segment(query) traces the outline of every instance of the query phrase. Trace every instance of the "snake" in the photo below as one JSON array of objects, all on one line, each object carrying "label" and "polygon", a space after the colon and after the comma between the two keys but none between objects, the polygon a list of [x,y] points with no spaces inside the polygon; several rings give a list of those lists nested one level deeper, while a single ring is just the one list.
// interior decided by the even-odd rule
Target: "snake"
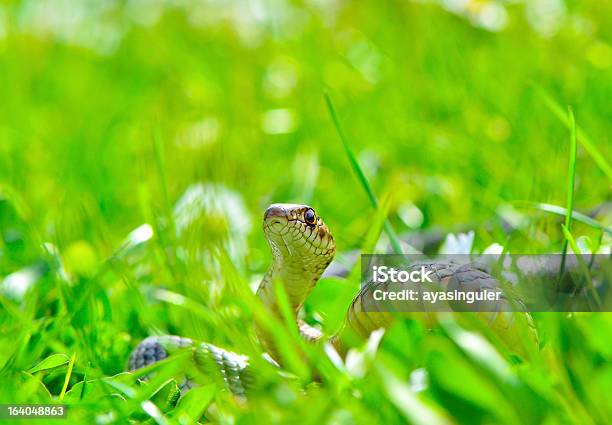
[{"label": "snake", "polygon": [[[302,306],[333,259],[336,251],[335,241],[328,227],[320,215],[311,207],[307,205],[277,203],[269,206],[263,215],[263,231],[272,254],[272,260],[257,289],[256,295],[271,314],[280,317],[281,311],[275,285],[283,284],[295,323],[302,338],[309,342],[314,343],[324,338],[320,330],[298,319]],[[248,357],[205,342],[196,343],[192,339],[174,335],[148,336],[138,344],[129,356],[128,369],[132,371],[151,365],[168,357],[179,350],[192,350],[196,364],[207,373],[213,373],[222,379],[231,392],[237,395],[245,395],[253,384],[254,376]],[[372,285],[365,285],[352,300],[340,329],[329,339],[330,345],[343,357],[349,348],[345,341],[355,338],[367,338],[374,330],[391,327],[399,315],[380,311],[365,311],[364,305]],[[453,281],[465,290],[494,287],[497,281],[485,271],[473,266],[431,261],[422,264],[434,273],[437,282],[446,285]],[[508,331],[513,323],[506,315],[496,315],[493,320],[487,320],[488,325],[499,334],[509,348],[519,345],[516,334]],[[263,348],[277,365],[281,362],[272,337],[255,321],[254,330]],[[430,326],[436,321],[435,316],[420,312],[420,317]],[[182,384],[182,390],[189,390],[194,384],[187,378]]]}]

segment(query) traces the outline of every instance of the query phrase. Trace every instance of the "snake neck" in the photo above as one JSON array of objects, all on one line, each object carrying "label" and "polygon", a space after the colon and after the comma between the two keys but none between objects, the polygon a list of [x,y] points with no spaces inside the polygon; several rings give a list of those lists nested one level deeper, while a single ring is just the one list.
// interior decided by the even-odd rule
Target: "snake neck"
[{"label": "snake neck", "polygon": [[[332,256],[323,262],[310,260],[305,258],[288,255],[284,255],[273,248],[274,260],[264,276],[257,291],[257,295],[269,311],[277,317],[281,317],[276,285],[282,285],[291,307],[293,318],[296,322],[300,333],[305,340],[312,342],[321,339],[321,332],[298,319],[298,315],[306,299],[315,286],[323,272],[331,260]],[[272,357],[278,360],[278,355],[274,341],[270,334],[264,330],[260,323],[255,322],[255,331],[261,343]]]},{"label": "snake neck", "polygon": [[275,259],[263,277],[256,294],[267,308],[273,313],[279,313],[278,298],[275,285],[283,285],[284,290],[292,309],[293,314],[297,321],[297,316],[307,297],[315,286],[321,274],[316,267],[310,267],[305,261],[296,261],[296,259],[280,257]]}]

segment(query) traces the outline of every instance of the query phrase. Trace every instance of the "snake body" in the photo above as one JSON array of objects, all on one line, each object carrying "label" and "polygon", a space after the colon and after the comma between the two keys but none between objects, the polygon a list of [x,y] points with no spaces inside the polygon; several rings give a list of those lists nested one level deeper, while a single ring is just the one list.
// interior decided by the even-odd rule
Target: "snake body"
[{"label": "snake body", "polygon": [[[263,230],[271,250],[273,259],[257,290],[257,295],[272,314],[280,315],[274,284],[283,284],[301,335],[308,341],[317,341],[323,336],[319,330],[297,320],[298,314],[304,302],[335,255],[335,242],[325,222],[308,205],[284,204],[273,204],[266,210],[263,220]],[[187,338],[166,335],[148,337],[135,348],[129,359],[129,371],[147,366],[171,355],[174,351],[190,347],[194,349],[196,363],[207,373],[217,374],[234,394],[244,395],[253,379],[247,357],[206,343],[195,345],[193,341]],[[366,285],[354,298],[349,308],[342,328],[330,339],[333,345],[342,355],[346,350],[344,342],[346,336],[366,337],[374,330],[391,326],[396,316],[389,313],[363,311],[365,296],[370,287]],[[450,282],[468,287],[494,285],[496,280],[483,271],[474,268],[449,264],[443,265],[433,262],[425,265],[434,270],[439,283],[448,286]],[[255,322],[255,332],[266,351],[278,361],[273,339]],[[508,334],[507,329],[511,324],[502,314],[489,321],[491,326],[503,336]],[[185,390],[191,386],[190,380],[184,383]],[[513,346],[516,341],[507,341],[508,346]]]}]

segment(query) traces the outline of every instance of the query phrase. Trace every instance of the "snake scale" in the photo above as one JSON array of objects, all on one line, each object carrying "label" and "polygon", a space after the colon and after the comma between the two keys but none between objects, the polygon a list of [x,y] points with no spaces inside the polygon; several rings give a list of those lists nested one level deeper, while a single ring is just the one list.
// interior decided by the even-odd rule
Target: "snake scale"
[{"label": "snake scale", "polygon": [[[303,304],[334,257],[336,247],[332,234],[322,218],[310,206],[291,204],[272,204],[265,212],[263,222],[264,233],[271,250],[273,259],[257,290],[257,295],[272,314],[280,314],[274,287],[279,281],[283,284],[301,335],[306,340],[312,342],[322,339],[322,332],[297,319]],[[175,336],[150,336],[139,344],[130,355],[128,367],[132,370],[144,367],[166,358],[177,350],[192,348],[197,365],[206,373],[219,374],[233,394],[244,395],[253,379],[248,357],[205,343],[195,344],[191,339]],[[353,299],[341,328],[330,340],[332,344],[342,356],[346,351],[345,340],[349,337],[367,338],[370,333],[376,329],[389,327],[398,315],[382,312],[364,312],[362,306],[365,293],[371,289],[366,285]],[[495,279],[482,270],[458,265],[429,262],[424,265],[435,272],[438,282],[446,284],[450,278],[458,279],[466,287],[495,285]],[[493,320],[486,320],[489,325],[510,348],[518,343],[512,332],[507,332],[513,321],[505,315],[496,315]],[[276,360],[274,341],[255,323],[255,331],[263,347]],[[435,319],[426,313],[418,313],[424,321],[431,325]],[[188,379],[182,386],[187,390],[192,384]]]}]

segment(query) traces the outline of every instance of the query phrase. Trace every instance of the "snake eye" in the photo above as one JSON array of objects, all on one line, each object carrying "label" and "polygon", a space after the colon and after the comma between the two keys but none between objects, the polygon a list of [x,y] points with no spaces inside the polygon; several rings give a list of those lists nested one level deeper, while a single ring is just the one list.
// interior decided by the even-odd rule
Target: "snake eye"
[{"label": "snake eye", "polygon": [[309,225],[314,225],[316,221],[316,217],[315,213],[313,209],[308,209],[304,214],[304,218],[305,222]]}]

